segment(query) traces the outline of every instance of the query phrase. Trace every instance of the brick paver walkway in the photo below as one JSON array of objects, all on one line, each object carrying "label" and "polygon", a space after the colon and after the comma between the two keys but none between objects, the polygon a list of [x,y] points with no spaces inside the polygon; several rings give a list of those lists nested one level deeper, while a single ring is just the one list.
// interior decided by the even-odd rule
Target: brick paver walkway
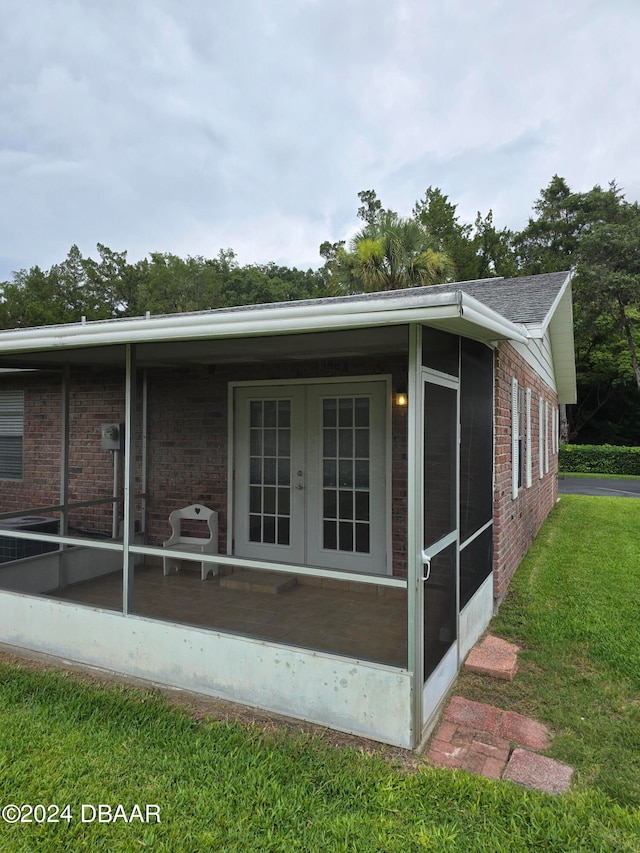
[{"label": "brick paver walkway", "polygon": [[440,766],[459,769],[494,779],[508,779],[526,787],[532,787],[552,793],[561,793],[569,790],[572,768],[530,750],[545,750],[550,744],[550,734],[544,725],[532,719],[510,711],[506,711],[454,695],[445,711],[443,721],[432,739],[427,757],[433,763]]},{"label": "brick paver walkway", "polygon": [[[534,788],[554,794],[562,793],[569,790],[573,769],[550,758],[538,754],[537,750],[547,750],[552,739],[546,727],[534,719],[489,705],[454,696],[450,701],[444,713],[443,720],[432,739],[427,758],[438,766],[460,769],[490,778],[510,780],[525,787]],[[473,671],[497,678],[512,680],[516,674],[518,647],[498,638],[488,636],[472,650],[467,659],[466,666]]]}]

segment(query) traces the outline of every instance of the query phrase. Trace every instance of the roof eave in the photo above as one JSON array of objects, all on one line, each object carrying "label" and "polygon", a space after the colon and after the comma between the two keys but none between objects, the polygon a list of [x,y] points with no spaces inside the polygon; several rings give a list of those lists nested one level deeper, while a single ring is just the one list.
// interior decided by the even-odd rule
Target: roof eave
[{"label": "roof eave", "polygon": [[248,310],[141,318],[74,324],[7,331],[0,334],[0,353],[13,353],[68,349],[107,345],[220,338],[267,336],[420,322],[427,323],[461,318],[491,333],[492,337],[526,342],[529,336],[523,326],[511,322],[476,299],[456,290],[430,294],[426,290],[418,295],[403,296],[401,292],[394,298],[366,298],[345,303],[340,300],[319,303],[314,302],[265,308],[258,306]]}]

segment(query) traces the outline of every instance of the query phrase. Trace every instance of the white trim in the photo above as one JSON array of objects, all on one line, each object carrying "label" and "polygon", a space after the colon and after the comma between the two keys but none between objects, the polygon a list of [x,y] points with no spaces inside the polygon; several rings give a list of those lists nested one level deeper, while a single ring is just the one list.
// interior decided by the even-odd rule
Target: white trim
[{"label": "white trim", "polygon": [[[416,746],[420,740],[422,731],[423,665],[423,607],[424,585],[421,581],[422,575],[422,564],[420,558],[422,544],[420,540],[422,501],[418,494],[417,499],[407,501],[407,627],[408,667],[411,678],[411,734],[412,746]],[[411,324],[409,328],[407,433],[407,479],[408,495],[417,495],[418,487],[423,481],[420,473],[422,461],[422,396],[423,390],[421,370],[422,336],[422,325]]]},{"label": "white trim", "polygon": [[176,314],[145,318],[125,318],[0,332],[0,351],[13,353],[71,349],[108,344],[158,342],[271,335],[400,324],[464,319],[468,323],[491,333],[491,339],[503,338],[524,343],[530,338],[526,327],[508,320],[476,299],[460,291],[430,293],[428,288],[420,288],[416,294],[382,294],[303,301],[291,304],[283,303],[239,309],[234,308],[186,314]]},{"label": "white trim", "polygon": [[493,525],[493,518],[479,528],[470,536],[463,542],[460,543],[459,549],[461,552],[477,538],[488,529]]},{"label": "white trim", "polygon": [[422,733],[429,730],[445,698],[456,678],[459,670],[458,653],[459,642],[457,639],[443,657],[422,687]]},{"label": "white trim", "polygon": [[[420,560],[417,582],[421,588],[420,637],[421,651],[419,655],[420,664],[419,675],[422,684],[421,699],[421,734],[432,722],[436,711],[440,706],[457,674],[460,665],[459,654],[460,623],[459,580],[460,571],[459,560],[460,495],[459,491],[460,469],[460,379],[422,367],[420,405],[422,413],[419,448],[420,452],[420,471],[424,471],[424,443],[427,421],[424,403],[426,385],[430,383],[456,392],[456,409],[457,439],[455,453],[455,529],[424,549],[424,481],[415,502],[419,506]],[[427,600],[429,579],[425,575],[423,566],[436,556],[451,546],[455,546],[454,568],[456,597],[455,608],[455,636],[450,647],[428,677],[424,681],[424,609],[428,604]],[[458,364],[460,370],[460,346]]]},{"label": "white trim", "polygon": [[531,424],[531,410],[532,392],[530,388],[526,388],[526,411],[525,434],[524,438],[525,444],[525,457],[526,461],[525,470],[525,484],[526,488],[532,487],[532,469]]},{"label": "white trim", "polygon": [[464,660],[489,623],[493,615],[493,571],[486,578],[460,613],[460,635],[459,639],[460,649],[460,661]]},{"label": "white trim", "polygon": [[246,380],[233,380],[228,383],[229,388],[239,388],[245,386],[253,387],[266,386],[308,385],[337,383],[354,383],[376,381],[386,381],[390,384],[392,380],[392,374],[387,373],[383,374],[366,374],[338,376],[284,379]]},{"label": "white trim", "polygon": [[518,380],[512,377],[511,400],[511,452],[512,474],[512,499],[516,499],[518,495],[519,448],[518,445],[519,431],[518,414]]},{"label": "white trim", "polygon": [[542,479],[544,475],[544,402],[541,395],[539,399],[538,414],[538,445],[539,467],[539,478]]},{"label": "white trim", "polygon": [[459,378],[430,368],[422,367],[421,372],[423,379],[432,383],[455,390],[458,390],[460,382]]},{"label": "white trim", "polygon": [[549,473],[549,404],[546,399],[544,402],[544,466],[545,475]]}]

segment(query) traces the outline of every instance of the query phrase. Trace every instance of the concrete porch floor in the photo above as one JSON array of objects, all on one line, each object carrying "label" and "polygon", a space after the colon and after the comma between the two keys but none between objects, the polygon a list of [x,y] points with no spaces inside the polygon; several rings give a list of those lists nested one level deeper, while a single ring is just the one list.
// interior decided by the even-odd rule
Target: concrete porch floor
[{"label": "concrete porch floor", "polygon": [[[135,568],[132,613],[166,621],[197,626],[402,667],[407,667],[407,629],[406,594],[404,590],[352,583],[329,581],[329,585],[319,587],[317,579],[305,579],[279,595],[221,587],[220,576],[201,581],[199,573],[187,569],[164,576],[160,566],[139,566]],[[118,572],[56,591],[50,596],[63,600],[120,611],[122,599],[122,575]]]}]

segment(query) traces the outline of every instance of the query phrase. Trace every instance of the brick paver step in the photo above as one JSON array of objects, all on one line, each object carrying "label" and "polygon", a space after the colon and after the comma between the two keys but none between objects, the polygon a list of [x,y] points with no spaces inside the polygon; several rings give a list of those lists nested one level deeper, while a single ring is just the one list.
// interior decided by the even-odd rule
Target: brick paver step
[{"label": "brick paver step", "polygon": [[[544,725],[531,718],[459,696],[453,696],[445,710],[443,720],[432,739],[427,757],[434,765],[463,770],[492,779],[508,779],[526,787],[531,787],[552,793],[560,793],[568,789],[573,769],[531,751],[529,749],[546,749],[550,744],[550,734]],[[515,743],[516,747],[512,752],[511,747]]]},{"label": "brick paver step", "polygon": [[488,635],[470,651],[465,662],[465,668],[472,672],[506,680],[512,681],[517,671],[517,655],[519,650],[518,646],[500,638]]}]

